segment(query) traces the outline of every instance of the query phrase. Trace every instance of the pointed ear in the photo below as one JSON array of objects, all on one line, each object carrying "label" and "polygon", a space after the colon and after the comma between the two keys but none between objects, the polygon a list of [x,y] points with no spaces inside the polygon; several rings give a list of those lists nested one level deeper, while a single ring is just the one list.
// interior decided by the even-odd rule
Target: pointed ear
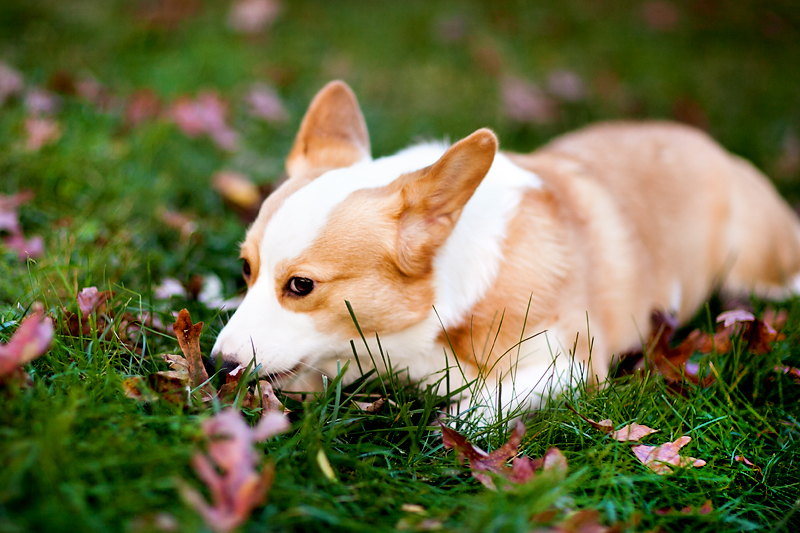
[{"label": "pointed ear", "polygon": [[400,217],[398,239],[398,265],[401,271],[410,276],[425,275],[432,267],[433,253],[448,239],[464,207],[490,169],[498,147],[498,142],[493,132],[487,129],[480,129],[455,144],[431,167],[404,176],[395,182],[399,187],[403,205]]},{"label": "pointed ear", "polygon": [[347,84],[337,80],[329,83],[319,91],[309,106],[286,162],[286,166],[289,177],[310,169],[332,169],[350,166],[363,159],[370,157],[370,145],[366,124],[355,96]]}]

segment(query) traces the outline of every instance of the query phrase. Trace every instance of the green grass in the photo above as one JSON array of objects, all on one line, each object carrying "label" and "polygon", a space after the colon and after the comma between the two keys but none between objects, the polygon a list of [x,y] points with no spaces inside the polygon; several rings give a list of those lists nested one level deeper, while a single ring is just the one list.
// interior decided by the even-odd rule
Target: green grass
[{"label": "green grass", "polygon": [[[241,136],[240,150],[226,154],[204,138],[188,139],[163,119],[128,128],[120,111],[105,113],[69,95],[56,116],[64,128],[61,140],[34,153],[21,149],[26,111],[18,98],[0,107],[0,194],[32,189],[36,197],[20,210],[25,234],[45,236],[46,256],[24,264],[0,247],[0,340],[7,340],[27,308],[37,300],[62,321],[61,307],[76,310],[75,293],[86,285],[115,290],[114,309],[153,310],[169,325],[171,312],[187,306],[195,319],[207,322],[202,345],[207,354],[226,318],[192,300],[155,301],[153,289],[163,278],[218,274],[230,295],[243,288],[236,245],[245,232],[242,223],[210,187],[211,174],[225,167],[244,172],[261,184],[276,180],[304,110],[316,90],[333,77],[345,78],[358,95],[371,131],[374,155],[389,154],[417,138],[459,138],[484,125],[496,130],[504,149],[527,151],[557,134],[601,118],[685,118],[686,101],[699,110],[711,135],[770,174],[790,202],[800,201],[800,168],[781,171],[782,145],[790,135],[800,136],[800,18],[790,1],[718,3],[676,2],[680,19],[674,31],[656,32],[641,23],[639,2],[541,1],[537,2],[285,2],[283,14],[263,36],[243,37],[226,28],[227,2],[210,2],[171,30],[149,26],[136,17],[137,2],[10,0],[0,3],[0,59],[20,69],[29,84],[44,86],[56,70],[95,77],[119,98],[150,87],[165,101],[212,88],[231,100],[231,123]],[[796,531],[800,517],[800,385],[772,370],[777,363],[800,367],[800,301],[781,304],[791,312],[784,339],[768,356],[750,356],[738,345],[733,354],[711,358],[721,377],[710,388],[682,397],[669,392],[660,377],[619,378],[602,390],[569,393],[531,416],[522,449],[536,458],[555,445],[566,454],[570,470],[564,479],[546,475],[515,490],[488,492],[443,447],[430,415],[444,404],[428,391],[398,382],[370,380],[343,388],[333,379],[324,395],[286,403],[294,410],[292,431],[263,445],[278,470],[267,504],[257,509],[243,531],[385,531],[422,528],[430,518],[447,531],[530,531],[529,518],[555,505],[564,515],[575,509],[597,509],[605,523],[625,522],[631,531]],[[80,339],[58,332],[52,351],[29,366],[33,388],[0,390],[0,531],[147,531],[156,512],[172,513],[182,531],[202,531],[201,519],[177,496],[179,478],[200,486],[189,461],[202,442],[200,423],[210,413],[163,402],[139,404],[123,395],[122,379],[167,368],[154,355],[178,351],[174,338],[146,329],[134,349],[116,338],[113,329]],[[590,88],[586,100],[562,104],[562,113],[551,125],[517,125],[501,111],[499,83],[502,75],[520,76],[541,84],[556,68],[574,70]],[[707,466],[658,477],[637,462],[627,446],[599,433],[562,405],[566,399],[583,415],[620,424],[634,421],[662,430],[645,441],[651,444],[691,435],[686,454],[707,460]],[[275,84],[292,116],[286,124],[266,124],[248,116],[242,95],[254,80]],[[359,412],[346,400],[362,384],[361,393],[391,389],[394,401],[375,416]],[[159,220],[163,209],[188,213],[199,226],[193,237],[183,238]],[[505,423],[487,428],[460,428],[486,450],[508,439]],[[700,505],[709,498],[715,510],[709,515],[657,514],[659,509]],[[441,24],[455,19],[465,28],[462,38],[442,39]],[[333,483],[320,472],[316,457],[321,448],[338,476]],[[711,312],[701,311],[691,327],[709,328]],[[406,503],[423,505],[424,517],[400,510]],[[760,474],[732,458],[742,454],[761,468]],[[610,96],[601,87],[617,79]]]}]

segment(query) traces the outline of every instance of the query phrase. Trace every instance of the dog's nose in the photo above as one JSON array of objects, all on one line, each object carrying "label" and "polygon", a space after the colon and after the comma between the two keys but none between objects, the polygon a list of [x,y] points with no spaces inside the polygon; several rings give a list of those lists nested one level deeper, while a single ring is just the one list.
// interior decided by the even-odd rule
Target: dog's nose
[{"label": "dog's nose", "polygon": [[227,374],[239,366],[237,362],[225,359],[221,354],[212,354],[208,361],[208,366],[207,370],[210,375],[219,371],[224,374]]}]

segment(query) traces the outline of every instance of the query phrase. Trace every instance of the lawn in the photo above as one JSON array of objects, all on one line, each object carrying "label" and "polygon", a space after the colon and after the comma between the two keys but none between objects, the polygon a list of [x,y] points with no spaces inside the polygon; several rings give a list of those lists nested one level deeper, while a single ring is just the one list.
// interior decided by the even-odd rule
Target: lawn
[{"label": "lawn", "polygon": [[[317,90],[333,78],[347,81],[359,98],[370,131],[373,156],[389,154],[418,139],[458,139],[485,125],[496,132],[504,150],[529,151],[560,133],[603,119],[675,119],[698,126],[766,172],[792,205],[800,201],[800,13],[791,0],[596,2],[591,0],[388,2],[286,0],[262,5],[280,8],[236,19],[229,1],[175,0],[4,0],[0,5],[0,195],[23,194],[17,208],[0,199],[0,341],[7,342],[38,301],[56,325],[52,349],[24,368],[32,379],[0,385],[0,532],[55,531],[210,531],[198,513],[180,497],[185,484],[208,493],[192,465],[192,456],[207,445],[201,423],[236,400],[201,402],[131,399],[130,378],[168,370],[160,355],[181,353],[170,326],[182,307],[205,326],[199,344],[206,355],[230,313],[218,303],[245,290],[237,251],[253,207],[220,185],[220,172],[244,176],[264,192],[277,180],[306,106]],[[240,531],[552,531],[601,531],[574,524],[581,511],[595,511],[598,522],[619,531],[796,531],[800,529],[800,382],[782,368],[800,368],[800,299],[783,302],[743,301],[760,317],[769,308],[789,311],[781,336],[764,354],[736,335],[730,353],[693,356],[715,379],[708,387],[670,383],[655,371],[619,376],[602,389],[573,391],[528,416],[520,450],[534,459],[556,446],[566,458],[568,470],[544,470],[525,484],[485,489],[444,445],[434,421],[447,401],[402,380],[402,369],[380,381],[372,375],[344,388],[333,375],[324,394],[282,399],[290,410],[291,430],[257,445],[259,460],[274,463],[276,473],[265,504],[257,506]],[[660,430],[642,441],[651,445],[692,437],[683,452],[708,464],[660,476],[637,460],[628,444],[594,428],[576,413],[595,420],[611,419],[617,427],[634,422]],[[497,449],[512,431],[504,421],[483,427],[455,421],[451,424],[484,449]],[[677,331],[676,343],[694,329],[710,332],[725,302],[713,297],[688,327]],[[81,316],[77,295],[87,286],[114,293],[106,304]],[[390,398],[377,413],[364,412],[352,400]],[[40,254],[19,254],[17,242],[42,238]],[[177,280],[180,289],[167,295],[164,280]],[[253,424],[261,408],[242,407]],[[146,314],[155,318],[140,328],[134,321]],[[20,228],[7,221],[16,209]]]}]

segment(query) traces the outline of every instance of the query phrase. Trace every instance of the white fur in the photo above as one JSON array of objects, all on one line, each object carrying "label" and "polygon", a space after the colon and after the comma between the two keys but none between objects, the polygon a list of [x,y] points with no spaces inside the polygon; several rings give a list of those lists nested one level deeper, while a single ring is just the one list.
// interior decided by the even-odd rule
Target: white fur
[{"label": "white fur", "polygon": [[[360,189],[384,186],[402,175],[432,165],[446,152],[445,144],[422,144],[378,160],[364,160],[350,167],[327,172],[287,198],[268,223],[259,246],[261,273],[236,312],[220,334],[212,352],[245,365],[255,356],[264,373],[286,372],[300,365],[299,383],[305,382],[308,371],[334,375],[341,360],[353,357],[349,341],[317,329],[309,316],[284,309],[279,303],[275,288],[274,272],[279,261],[295,258],[317,240],[332,211],[353,192]],[[541,181],[537,176],[514,165],[507,157],[498,153],[489,172],[465,207],[452,234],[435,258],[435,306],[438,316],[432,310],[428,317],[416,325],[397,333],[380,336],[382,348],[389,357],[395,370],[407,369],[411,380],[438,379],[447,357],[436,339],[442,327],[451,327],[462,322],[495,280],[502,258],[502,248],[508,222],[514,216],[525,189],[541,187]],[[361,340],[355,339],[362,368],[371,368],[372,364]],[[367,341],[380,370],[384,371],[375,338]],[[460,387],[464,382],[454,370],[452,387]],[[526,342],[525,353],[542,349],[541,342],[535,347]],[[449,363],[452,367],[456,363],[450,353]]]},{"label": "white fur", "polygon": [[502,247],[508,222],[516,213],[525,188],[540,188],[541,180],[534,174],[524,170],[510,162],[506,156],[498,153],[487,175],[466,205],[452,234],[436,256],[435,263],[436,293],[436,308],[444,327],[449,328],[460,324],[469,310],[483,297],[496,278],[502,258]]}]

